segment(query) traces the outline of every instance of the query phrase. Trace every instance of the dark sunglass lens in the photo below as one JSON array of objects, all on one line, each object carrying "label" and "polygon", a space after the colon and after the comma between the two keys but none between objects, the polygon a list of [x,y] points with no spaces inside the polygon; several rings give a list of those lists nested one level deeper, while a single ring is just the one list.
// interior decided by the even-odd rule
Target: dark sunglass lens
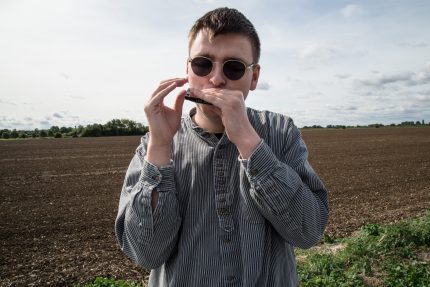
[{"label": "dark sunglass lens", "polygon": [[212,62],[208,59],[201,57],[195,57],[191,62],[191,67],[194,73],[195,74],[202,77],[208,75],[212,70]]},{"label": "dark sunglass lens", "polygon": [[245,71],[246,68],[244,64],[239,61],[231,60],[232,61],[227,61],[224,63],[223,70],[224,74],[231,80],[237,80],[239,79],[244,75]]}]

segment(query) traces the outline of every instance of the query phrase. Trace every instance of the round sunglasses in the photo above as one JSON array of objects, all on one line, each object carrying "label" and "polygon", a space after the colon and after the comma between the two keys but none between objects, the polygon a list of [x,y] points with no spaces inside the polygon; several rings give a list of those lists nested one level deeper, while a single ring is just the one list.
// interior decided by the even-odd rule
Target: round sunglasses
[{"label": "round sunglasses", "polygon": [[[222,63],[222,69],[225,76],[229,79],[234,81],[242,78],[245,73],[246,69],[255,67],[256,63],[254,63],[247,65],[241,61],[237,60],[227,60]],[[208,75],[212,72],[214,65],[216,62],[209,58],[201,56],[198,56],[193,58],[188,59],[188,62],[190,62],[193,73],[198,76],[203,77]]]}]

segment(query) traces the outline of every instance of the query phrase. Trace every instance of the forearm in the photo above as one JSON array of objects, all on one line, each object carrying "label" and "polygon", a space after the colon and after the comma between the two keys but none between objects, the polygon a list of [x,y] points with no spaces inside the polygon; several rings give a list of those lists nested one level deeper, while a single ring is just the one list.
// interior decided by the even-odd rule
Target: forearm
[{"label": "forearm", "polygon": [[[131,164],[121,193],[119,210],[116,222],[116,232],[117,238],[122,250],[131,258],[146,268],[154,268],[164,263],[169,257],[176,243],[178,232],[181,222],[175,188],[173,170],[172,166],[158,169],[146,161],[141,161],[136,154]],[[153,210],[151,203],[152,199],[151,194],[155,193],[159,196],[158,203]]]},{"label": "forearm", "polygon": [[[250,194],[263,216],[272,223],[272,225],[285,240],[296,246],[305,248],[313,245],[318,242],[324,230],[328,217],[327,192],[324,186],[311,168],[305,164],[297,166],[297,171],[283,162],[279,161],[267,145],[262,143],[252,157],[246,164],[246,172],[250,185]],[[302,177],[307,181],[305,183]]]},{"label": "forearm", "polygon": [[149,138],[148,145],[146,153],[146,160],[158,167],[166,166],[170,164],[172,143],[171,142],[165,143],[157,142],[157,140],[155,139]]},{"label": "forearm", "polygon": [[259,145],[261,143],[261,139],[260,137],[248,121],[249,126],[248,129],[243,132],[243,135],[239,136],[237,141],[235,143],[236,146],[242,159],[248,159],[255,150]]},{"label": "forearm", "polygon": [[[124,231],[122,235],[122,243],[121,248],[127,255],[140,265],[146,268],[153,269],[159,267],[170,257],[176,243],[179,229],[181,224],[176,196],[172,192],[160,193],[159,203],[154,213],[151,212],[150,203],[150,198],[143,199],[144,211],[131,207],[126,210],[124,221]],[[141,201],[137,197],[136,201]]]}]

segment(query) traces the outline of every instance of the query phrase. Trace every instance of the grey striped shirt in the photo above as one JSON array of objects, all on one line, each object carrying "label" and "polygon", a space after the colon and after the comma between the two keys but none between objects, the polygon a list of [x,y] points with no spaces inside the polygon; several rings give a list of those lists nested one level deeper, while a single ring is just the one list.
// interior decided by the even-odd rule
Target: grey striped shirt
[{"label": "grey striped shirt", "polygon": [[[247,108],[249,120],[262,139],[260,144],[248,160],[241,160],[234,144],[230,142],[225,134],[220,139],[196,126],[190,118],[196,109],[182,119],[181,126],[174,138],[171,165],[158,168],[144,159],[149,134],[144,136],[128,168],[121,195],[116,223],[116,233],[119,244],[124,253],[142,266],[151,270],[148,286],[298,286],[298,279],[293,246],[308,248],[318,242],[325,228],[329,213],[326,188],[307,161],[308,152],[299,131],[290,118],[275,113]],[[154,211],[151,206],[151,193],[154,189],[159,192],[158,203]]]}]

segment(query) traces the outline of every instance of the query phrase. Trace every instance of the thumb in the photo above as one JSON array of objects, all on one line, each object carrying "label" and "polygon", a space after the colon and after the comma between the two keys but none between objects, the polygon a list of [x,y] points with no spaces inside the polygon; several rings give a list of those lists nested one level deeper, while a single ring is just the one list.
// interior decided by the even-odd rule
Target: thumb
[{"label": "thumb", "polygon": [[174,106],[174,110],[181,116],[182,115],[183,103],[184,105],[186,91],[184,90],[183,90],[177,95]]}]

